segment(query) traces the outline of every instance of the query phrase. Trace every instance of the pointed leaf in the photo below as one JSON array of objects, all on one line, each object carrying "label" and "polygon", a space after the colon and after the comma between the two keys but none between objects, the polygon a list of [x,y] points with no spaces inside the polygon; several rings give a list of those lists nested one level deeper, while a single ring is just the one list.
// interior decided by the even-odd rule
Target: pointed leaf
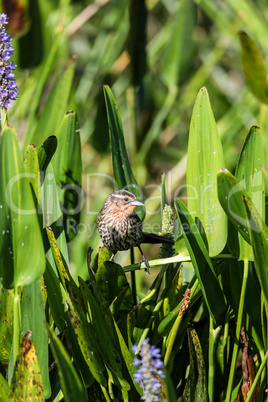
[{"label": "pointed leaf", "polygon": [[44,174],[55,152],[57,148],[57,137],[55,136],[50,136],[45,140],[41,146],[38,151],[38,158],[40,170]]},{"label": "pointed leaf", "polygon": [[268,91],[267,74],[264,63],[263,58],[260,51],[258,47],[252,38],[244,32],[242,30],[239,35],[241,46],[243,67],[246,80],[247,83],[252,92],[261,102],[268,103]]},{"label": "pointed leaf", "polygon": [[44,400],[44,392],[42,380],[35,349],[33,342],[28,339],[31,335],[30,330],[24,337],[20,347],[16,362],[16,366],[14,371],[14,375],[12,379],[11,388],[14,394],[15,400],[19,401],[22,400]]},{"label": "pointed leaf", "polygon": [[185,399],[191,401],[208,401],[207,381],[207,377],[205,363],[202,348],[196,331],[194,328],[190,328],[188,332],[189,340],[190,364],[190,370],[189,375],[185,389],[184,394]]},{"label": "pointed leaf", "polygon": [[63,216],[64,227],[67,239],[69,241],[73,239],[77,233],[80,216],[82,192],[82,165],[81,152],[80,131],[77,116],[74,112],[70,111],[64,117],[57,133],[58,147],[52,160],[53,167],[55,176],[55,180],[59,190],[59,195]]},{"label": "pointed leaf", "polygon": [[14,286],[23,286],[32,283],[43,274],[45,267],[45,257],[43,243],[31,189],[28,180],[29,174],[25,172],[19,147],[17,138],[13,129],[7,127],[2,136],[0,146],[0,185],[2,190],[0,193],[0,224],[2,231],[0,238],[0,251],[1,255],[0,268],[0,277],[5,287],[10,288]]},{"label": "pointed leaf", "polygon": [[193,217],[198,217],[202,224],[205,230],[209,245],[209,256],[215,256],[221,252],[225,246],[227,239],[227,219],[217,197],[217,173],[224,165],[223,151],[216,124],[211,107],[208,94],[205,86],[198,93],[194,107],[191,121],[188,148],[187,167],[187,197],[189,210]]},{"label": "pointed leaf", "polygon": [[[136,195],[138,199],[142,201],[142,194],[140,189],[133,174],[129,161],[126,149],[125,144],[121,120],[116,102],[111,90],[106,84],[104,90],[105,99],[107,112],[109,129],[111,145],[112,149],[112,156],[114,175],[117,190],[125,188],[127,189]],[[143,220],[145,215],[145,211],[143,207],[142,209],[136,209],[139,213],[139,217]]]}]

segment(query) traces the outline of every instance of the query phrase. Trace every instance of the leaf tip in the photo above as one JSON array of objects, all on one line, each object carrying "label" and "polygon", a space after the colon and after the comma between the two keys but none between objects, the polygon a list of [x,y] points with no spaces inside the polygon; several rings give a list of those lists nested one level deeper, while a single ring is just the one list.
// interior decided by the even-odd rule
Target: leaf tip
[{"label": "leaf tip", "polygon": [[68,112],[67,110],[66,115],[73,114],[74,114],[74,111],[72,110],[69,111]]}]

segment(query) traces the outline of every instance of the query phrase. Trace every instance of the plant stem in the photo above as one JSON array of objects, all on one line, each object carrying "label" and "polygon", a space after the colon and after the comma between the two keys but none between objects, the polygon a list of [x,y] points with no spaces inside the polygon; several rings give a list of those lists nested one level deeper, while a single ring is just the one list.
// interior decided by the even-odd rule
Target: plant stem
[{"label": "plant stem", "polygon": [[[137,297],[136,286],[136,282],[135,271],[131,271],[131,284],[133,300],[134,306],[137,305]],[[130,249],[131,265],[135,264],[134,263],[134,249],[132,248]]]},{"label": "plant stem", "polygon": [[18,354],[20,338],[21,319],[20,302],[20,296],[18,292],[18,288],[19,287],[15,286],[14,291],[14,317],[13,338],[13,357],[14,367],[15,365],[16,359]]},{"label": "plant stem", "polygon": [[208,388],[209,402],[213,402],[214,398],[214,386],[215,366],[215,349],[217,340],[221,330],[221,327],[219,327],[214,330],[214,325],[212,317],[210,315],[209,341],[209,360],[208,381]]},{"label": "plant stem", "polygon": [[248,260],[244,260],[244,271],[242,284],[240,297],[238,314],[236,332],[235,342],[234,344],[231,364],[229,377],[226,396],[225,402],[230,402],[231,400],[232,390],[235,373],[237,357],[239,348],[239,342],[242,323],[244,304],[246,287],[247,283],[248,276],[249,262]]},{"label": "plant stem", "polygon": [[[179,313],[171,330],[168,342],[167,348],[164,359],[164,363],[167,368],[167,365],[171,356],[171,354],[175,341],[181,322],[183,316],[184,315]],[[199,283],[198,280],[196,280],[191,290],[190,300],[192,300],[193,297],[197,288]]]}]

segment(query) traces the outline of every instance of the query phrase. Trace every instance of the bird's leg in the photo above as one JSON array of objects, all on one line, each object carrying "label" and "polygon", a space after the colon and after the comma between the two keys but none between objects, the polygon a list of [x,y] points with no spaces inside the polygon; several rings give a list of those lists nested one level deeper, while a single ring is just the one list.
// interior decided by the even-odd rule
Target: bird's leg
[{"label": "bird's leg", "polygon": [[146,273],[149,273],[149,263],[145,256],[144,255],[142,251],[140,246],[138,246],[139,249],[141,253],[143,258],[142,259],[139,263],[139,268],[140,270],[141,263],[144,262],[146,267],[145,270]]},{"label": "bird's leg", "polygon": [[113,253],[109,260],[110,262],[114,260],[113,259],[116,253]]}]

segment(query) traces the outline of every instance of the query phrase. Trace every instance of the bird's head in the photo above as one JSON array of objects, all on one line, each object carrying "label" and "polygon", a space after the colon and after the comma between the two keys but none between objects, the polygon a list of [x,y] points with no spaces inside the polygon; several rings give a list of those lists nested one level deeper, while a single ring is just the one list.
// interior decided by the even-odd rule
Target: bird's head
[{"label": "bird's head", "polygon": [[145,206],[142,202],[138,200],[136,196],[132,193],[126,190],[120,190],[111,194],[106,201],[106,203],[108,202],[110,208],[115,212],[121,213],[128,214],[128,215],[132,213],[136,206]]}]

